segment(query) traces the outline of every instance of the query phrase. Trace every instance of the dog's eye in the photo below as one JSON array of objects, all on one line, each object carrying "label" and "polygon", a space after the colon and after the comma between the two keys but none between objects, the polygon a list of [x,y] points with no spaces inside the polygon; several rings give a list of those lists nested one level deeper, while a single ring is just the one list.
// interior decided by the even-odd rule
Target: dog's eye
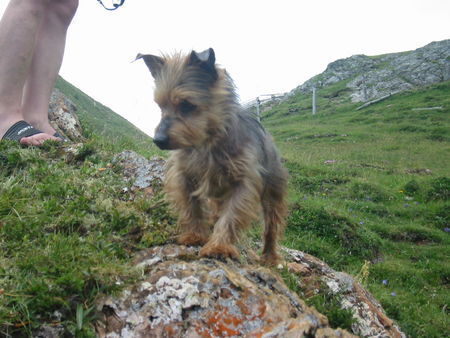
[{"label": "dog's eye", "polygon": [[194,111],[197,107],[188,101],[187,100],[183,100],[179,105],[179,111],[184,115],[188,114]]}]

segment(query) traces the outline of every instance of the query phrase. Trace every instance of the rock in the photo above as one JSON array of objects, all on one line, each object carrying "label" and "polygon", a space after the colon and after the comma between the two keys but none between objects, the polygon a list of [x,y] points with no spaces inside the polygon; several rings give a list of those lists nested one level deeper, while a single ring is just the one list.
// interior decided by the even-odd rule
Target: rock
[{"label": "rock", "polygon": [[305,294],[312,293],[316,293],[318,285],[317,280],[321,281],[320,285],[326,288],[319,291],[323,293],[331,293],[339,296],[341,307],[352,311],[355,321],[352,327],[352,333],[364,337],[407,337],[385,313],[378,301],[351,276],[345,273],[335,271],[322,261],[301,251],[284,248],[284,251],[287,255],[286,260],[292,262],[288,264],[289,270],[299,275],[300,283],[303,287]]},{"label": "rock", "polygon": [[355,337],[344,330],[330,328],[327,319],[313,308],[308,307],[295,293],[288,289],[281,279],[269,269],[256,265],[242,265],[230,260],[226,262],[212,259],[197,259],[198,248],[173,245],[168,245],[161,247],[155,247],[141,254],[134,263],[145,273],[145,277],[138,284],[126,289],[116,297],[108,296],[98,302],[98,310],[103,319],[96,324],[98,337],[284,337]]},{"label": "rock", "polygon": [[298,92],[311,93],[313,85],[318,89],[332,85],[343,80],[348,80],[347,87],[352,102],[367,102],[388,95],[449,80],[450,76],[450,39],[438,42],[433,42],[421,48],[408,52],[389,54],[373,57],[362,55],[356,55],[330,63],[323,73],[307,81],[287,95],[287,98]]},{"label": "rock", "polygon": [[155,185],[161,185],[164,178],[164,172],[165,160],[159,157],[155,157],[149,160],[133,151],[129,151],[127,150],[117,155],[113,158],[112,163],[121,167],[124,175],[127,180],[132,180],[133,189],[148,189]]},{"label": "rock", "polygon": [[77,116],[75,112],[77,109],[75,105],[63,94],[59,90],[55,88],[52,93],[49,106],[49,110],[48,114],[50,122],[54,129],[62,135],[72,141],[78,142],[83,141],[82,130],[81,125]]}]

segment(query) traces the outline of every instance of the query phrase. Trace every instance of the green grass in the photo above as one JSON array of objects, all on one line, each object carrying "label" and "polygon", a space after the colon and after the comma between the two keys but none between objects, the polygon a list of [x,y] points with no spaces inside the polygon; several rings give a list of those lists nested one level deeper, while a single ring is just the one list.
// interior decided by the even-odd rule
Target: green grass
[{"label": "green grass", "polygon": [[135,151],[147,157],[164,154],[155,148],[151,139],[127,121],[60,78],[56,86],[74,102],[87,140],[75,158],[66,157],[58,144],[49,143],[39,148],[23,148],[13,142],[0,142],[0,336],[32,336],[37,328],[44,324],[62,326],[66,335],[85,337],[95,336],[92,324],[95,319],[94,302],[99,295],[113,293],[137,278],[137,271],[130,269],[130,259],[136,251],[150,246],[167,242],[175,228],[173,219],[170,215],[160,193],[150,198],[142,193],[124,193],[124,188],[130,188],[119,169],[110,164],[114,155],[126,149]]},{"label": "green grass", "polygon": [[[318,115],[311,116],[310,96],[298,94],[265,113],[263,122],[274,137],[290,172],[290,195],[291,211],[284,243],[289,247],[306,251],[324,260],[334,268],[356,275],[366,260],[371,261],[366,286],[381,302],[390,317],[397,321],[402,329],[411,337],[442,337],[447,334],[450,323],[448,310],[450,270],[450,212],[450,179],[448,172],[450,153],[449,139],[450,131],[450,81],[424,89],[404,93],[357,111],[358,104],[351,103],[345,90],[345,81],[318,92]],[[327,294],[322,294],[309,303],[326,304]],[[412,110],[437,106],[444,108],[433,110]],[[340,323],[345,326],[345,314]]]},{"label": "green grass", "polygon": [[[117,169],[109,164],[113,154],[101,149],[95,142],[90,144],[88,153],[76,160],[66,163],[59,153],[59,145],[50,144],[41,149],[23,148],[12,142],[0,142],[2,169],[0,175],[0,286],[0,335],[27,335],[43,323],[55,322],[55,311],[63,316],[62,324],[74,335],[92,335],[92,329],[89,325],[89,314],[97,295],[117,291],[124,280],[132,281],[136,274],[129,266],[129,260],[137,250],[166,241],[170,238],[174,223],[165,205],[161,205],[161,194],[149,199],[145,194],[124,194],[122,189],[128,186]],[[159,213],[151,212],[153,205],[159,205]],[[81,329],[79,324],[82,313],[84,319]]]}]

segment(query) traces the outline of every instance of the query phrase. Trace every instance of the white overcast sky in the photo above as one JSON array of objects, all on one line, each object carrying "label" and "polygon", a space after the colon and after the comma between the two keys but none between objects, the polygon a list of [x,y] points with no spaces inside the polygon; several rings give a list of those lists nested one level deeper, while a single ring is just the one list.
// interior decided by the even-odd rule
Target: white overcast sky
[{"label": "white overcast sky", "polygon": [[[116,11],[106,11],[94,0],[80,0],[79,9],[69,30],[64,61],[60,73],[65,79],[127,119],[151,136],[159,118],[159,110],[152,100],[153,81],[143,62],[130,63],[139,52],[156,54],[163,52],[201,50],[211,47],[215,49],[217,62],[226,68],[235,81],[242,101],[250,100],[259,95],[289,91],[315,75],[322,72],[330,62],[356,54],[374,55],[416,49],[431,42],[450,38],[450,0],[311,0],[307,1],[299,0],[125,0],[125,4]],[[4,10],[9,0],[0,0],[0,15]],[[113,0],[102,0],[107,6]]]}]

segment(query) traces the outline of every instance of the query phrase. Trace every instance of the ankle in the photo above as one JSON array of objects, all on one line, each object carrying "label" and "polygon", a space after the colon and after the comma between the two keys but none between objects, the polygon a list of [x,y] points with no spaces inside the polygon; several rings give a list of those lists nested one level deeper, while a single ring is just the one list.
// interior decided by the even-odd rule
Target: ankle
[{"label": "ankle", "polygon": [[0,141],[2,138],[11,126],[12,126],[17,122],[23,120],[23,117],[19,114],[11,114],[4,116],[0,114]]}]

